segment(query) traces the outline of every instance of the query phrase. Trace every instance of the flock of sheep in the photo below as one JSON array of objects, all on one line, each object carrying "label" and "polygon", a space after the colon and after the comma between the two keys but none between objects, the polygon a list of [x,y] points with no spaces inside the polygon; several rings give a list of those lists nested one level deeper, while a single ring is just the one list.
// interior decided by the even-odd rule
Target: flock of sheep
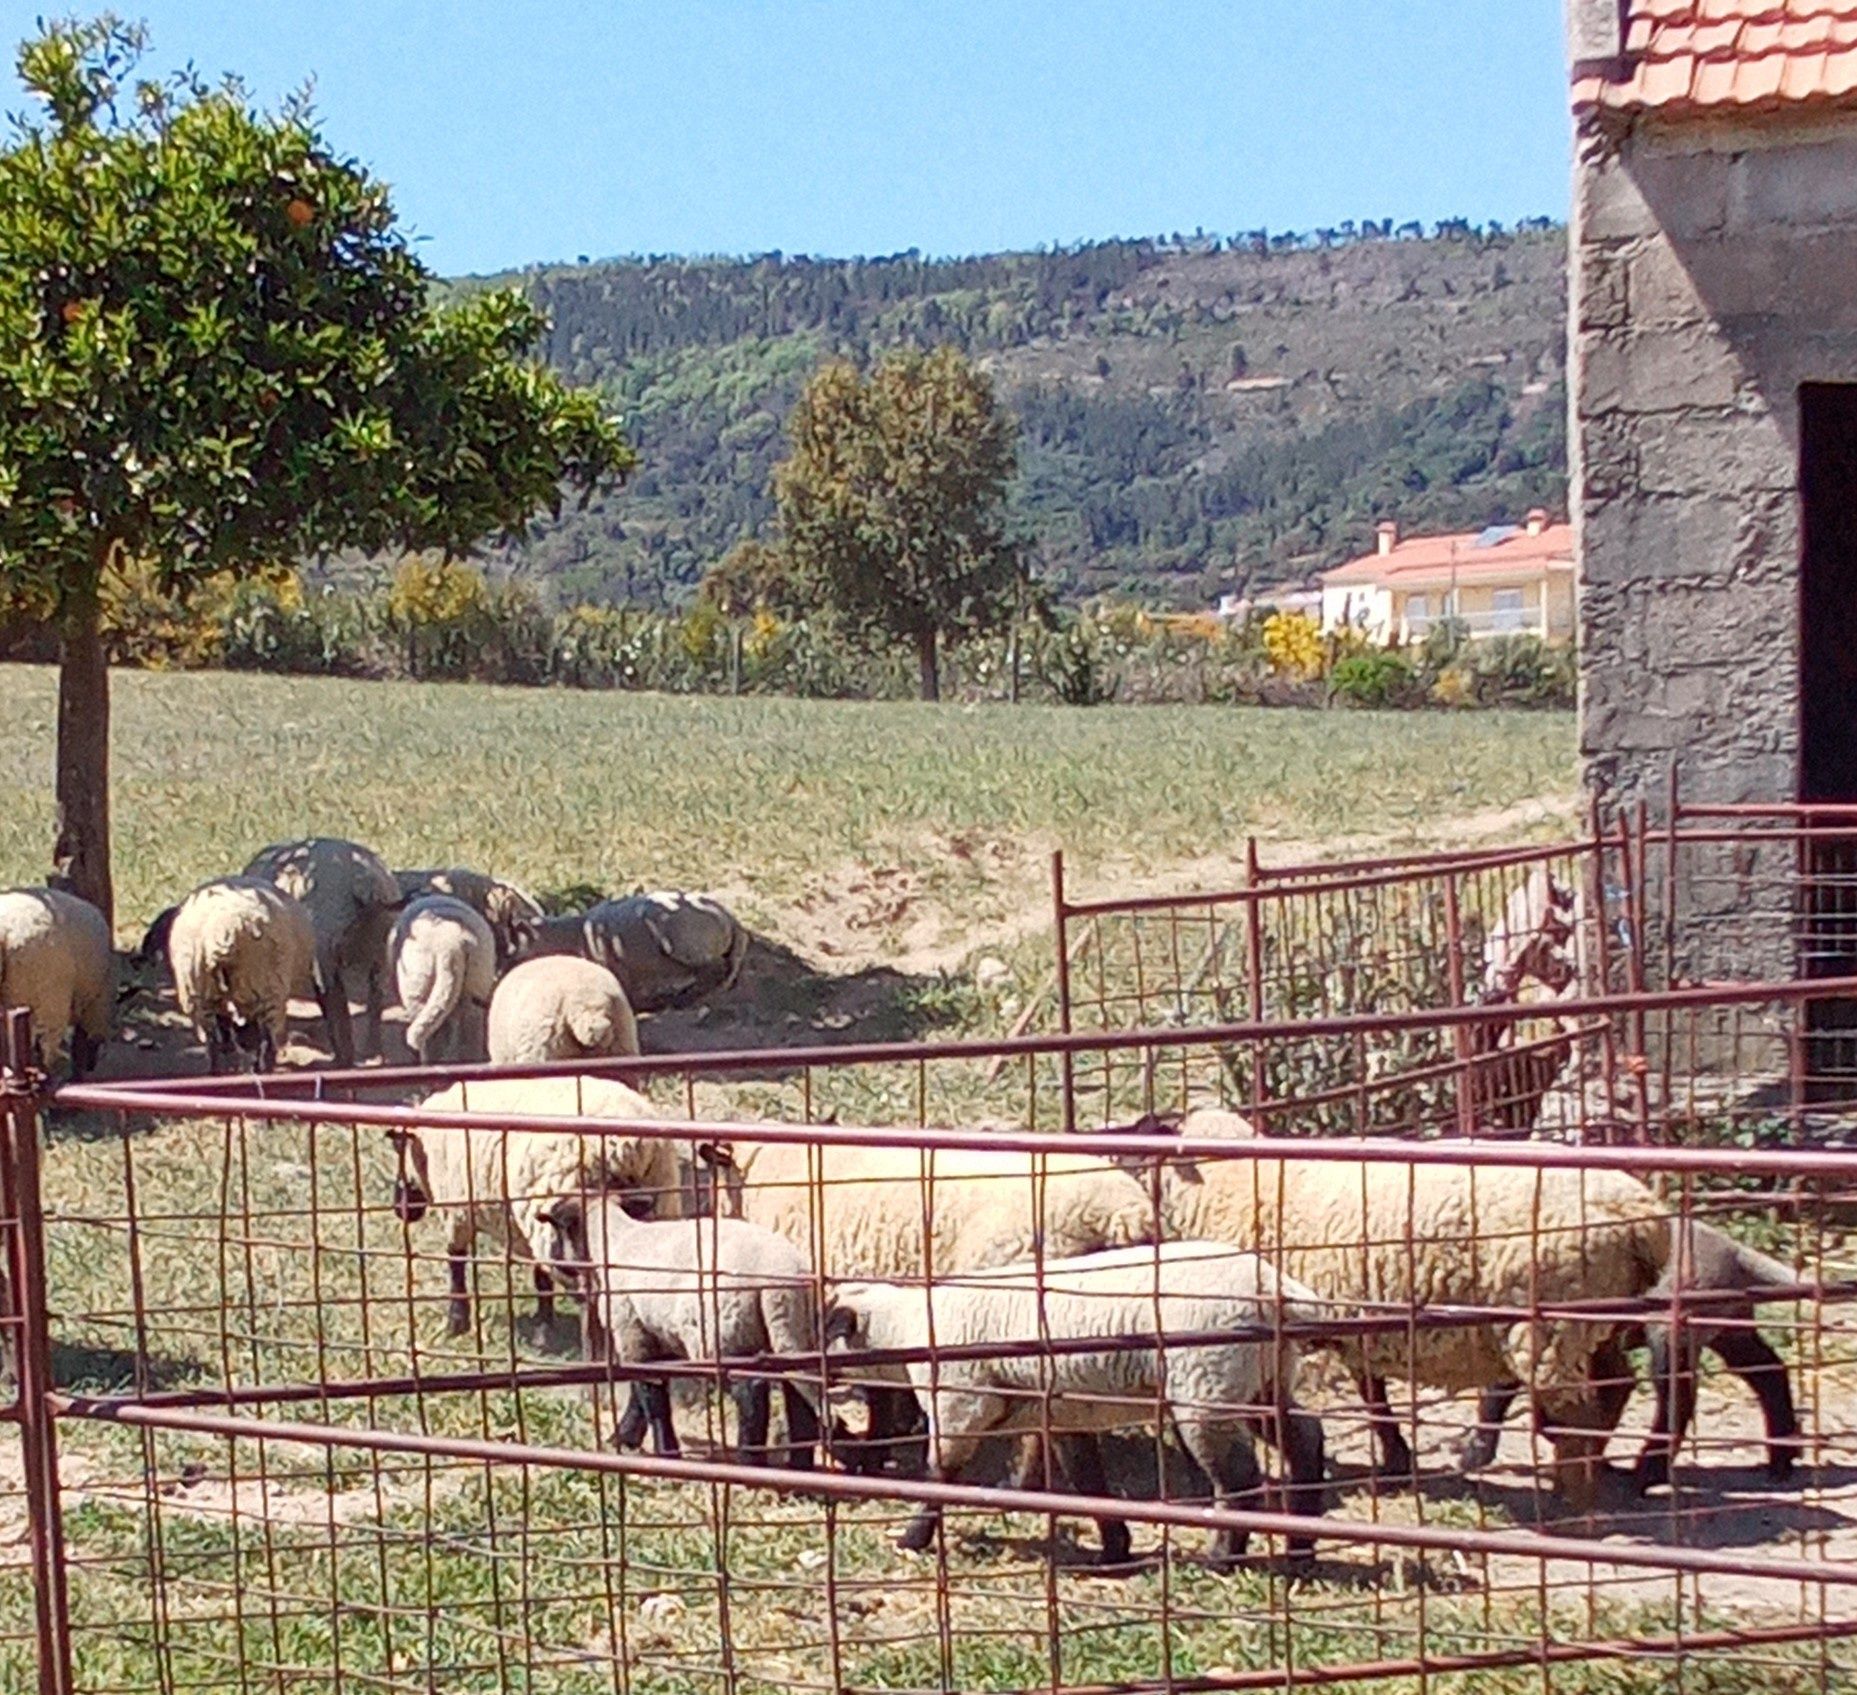
[{"label": "flock of sheep", "polygon": [[[1552,1456],[1552,1484],[1572,1510],[1591,1506],[1605,1448],[1633,1386],[1626,1348],[1648,1342],[1657,1406],[1634,1481],[1661,1484],[1692,1417],[1697,1351],[1712,1348],[1761,1401],[1772,1476],[1785,1477],[1803,1446],[1785,1364],[1751,1325],[1756,1301],[1796,1282],[1790,1269],[1702,1223],[1673,1220],[1667,1202],[1621,1171],[1243,1156],[1251,1125],[1213,1107],[1141,1126],[1136,1157],[790,1142],[753,1135],[678,1141],[613,1122],[654,1117],[646,1096],[610,1078],[558,1073],[453,1082],[389,1134],[397,1159],[393,1206],[408,1235],[434,1210],[448,1222],[449,1329],[472,1329],[471,1257],[482,1241],[531,1270],[543,1318],[560,1288],[579,1297],[584,1349],[632,1379],[619,1444],[678,1451],[665,1362],[779,1358],[784,1370],[732,1374],[743,1457],[770,1459],[771,1382],[783,1389],[787,1464],[809,1467],[821,1440],[841,1463],[959,1480],[989,1436],[1020,1437],[1020,1481],[1038,1455],[1080,1496],[1115,1494],[1104,1431],[1159,1427],[1171,1431],[1221,1504],[1254,1504],[1264,1487],[1253,1437],[1279,1449],[1285,1509],[1313,1519],[1325,1509],[1327,1463],[1322,1419],[1294,1397],[1300,1358],[1329,1351],[1352,1375],[1386,1474],[1410,1478],[1416,1464],[1388,1383],[1481,1397],[1462,1466],[1487,1465],[1512,1401],[1525,1397]],[[338,1064],[355,1060],[348,992],[359,986],[366,1048],[376,1052],[389,972],[416,1056],[530,1061],[637,1052],[635,1012],[686,1002],[736,979],[746,938],[725,910],[699,897],[642,896],[551,919],[513,886],[467,871],[393,873],[359,844],[322,837],[266,849],[240,874],[209,881],[155,921],[140,952],[163,955],[215,1071],[246,1055],[259,1070],[273,1065],[289,999],[315,996]],[[66,893],[38,888],[0,895],[0,998],[30,1008],[43,1038],[71,1033],[74,1070],[92,1064],[115,1007],[110,935],[100,916]],[[839,1393],[862,1396],[869,1422],[857,1439],[830,1412]],[[939,1509],[921,1506],[902,1541],[919,1550],[935,1537]],[[591,1133],[523,1129],[524,1116],[602,1120]],[[1127,1556],[1127,1524],[1098,1519],[1105,1559]],[[1698,1303],[1675,1333],[1658,1315],[1679,1294]],[[1229,1564],[1246,1539],[1221,1531],[1212,1556]],[[483,1120],[467,1127],[419,1121],[462,1110]],[[1424,1323],[1426,1308],[1459,1309],[1450,1323]]]},{"label": "flock of sheep", "polygon": [[[1301,1357],[1325,1349],[1346,1364],[1378,1441],[1382,1475],[1411,1478],[1415,1464],[1387,1385],[1479,1394],[1479,1420],[1460,1454],[1464,1470],[1488,1464],[1510,1403],[1526,1395],[1552,1454],[1552,1483],[1571,1510],[1591,1507],[1606,1445],[1633,1387],[1626,1347],[1650,1343],[1657,1411],[1634,1475],[1639,1489],[1662,1483],[1693,1414],[1697,1350],[1713,1347],[1757,1395],[1767,1416],[1770,1475],[1785,1478],[1803,1447],[1785,1366],[1750,1323],[1762,1293],[1795,1284],[1792,1271],[1705,1224],[1677,1220],[1649,1187],[1617,1171],[1232,1157],[1252,1128],[1238,1115],[1208,1107],[1145,1129],[1136,1158],[789,1142],[752,1136],[679,1143],[612,1125],[602,1135],[435,1126],[390,1132],[400,1154],[394,1208],[410,1229],[435,1207],[450,1220],[451,1329],[470,1329],[469,1257],[480,1235],[532,1269],[546,1312],[559,1285],[581,1295],[584,1350],[633,1379],[616,1442],[677,1453],[668,1382],[650,1375],[654,1362],[731,1360],[742,1457],[769,1461],[771,1356],[787,1408],[786,1464],[810,1467],[822,1436],[838,1461],[866,1471],[891,1465],[958,1482],[987,1437],[1020,1437],[1019,1482],[1030,1477],[1042,1434],[1053,1471],[1077,1495],[1114,1498],[1105,1431],[1164,1427],[1207,1478],[1216,1504],[1255,1504],[1264,1487],[1253,1436],[1280,1450],[1285,1510],[1315,1517],[1327,1496],[1324,1425],[1293,1393]],[[423,1104],[432,1112],[646,1119],[650,1101],[617,1081],[561,1076],[458,1083]],[[827,1413],[826,1383],[866,1400],[868,1429],[857,1439]],[[933,1540],[940,1509],[922,1505],[901,1541],[916,1550]],[[1699,1304],[1676,1341],[1660,1316],[1679,1289]],[[1099,1518],[1104,1560],[1127,1557],[1127,1524]],[[1244,1550],[1244,1536],[1221,1531],[1211,1555],[1223,1567]],[[1460,1308],[1451,1323],[1426,1325],[1427,1307]],[[1293,1559],[1308,1554],[1315,1528],[1287,1545]]]},{"label": "flock of sheep", "polygon": [[[601,902],[583,913],[551,916],[515,885],[464,868],[391,872],[369,848],[321,836],[265,848],[239,873],[209,880],[153,921],[133,958],[139,963],[169,966],[179,1003],[218,1074],[246,1057],[255,1071],[273,1069],[292,998],[316,1000],[338,1066],[380,1052],[388,980],[406,1014],[405,1039],[417,1063],[490,1059],[510,1064],[639,1053],[636,1013],[682,1005],[734,983],[746,954],[747,932],[708,896],[655,892]],[[117,1002],[115,961],[108,927],[98,910],[63,889],[30,888],[0,893],[0,1001],[30,1009],[47,1065],[69,1030],[73,1076],[88,1073],[113,1025]],[[351,1020],[351,993],[365,1008],[359,1049]]]}]

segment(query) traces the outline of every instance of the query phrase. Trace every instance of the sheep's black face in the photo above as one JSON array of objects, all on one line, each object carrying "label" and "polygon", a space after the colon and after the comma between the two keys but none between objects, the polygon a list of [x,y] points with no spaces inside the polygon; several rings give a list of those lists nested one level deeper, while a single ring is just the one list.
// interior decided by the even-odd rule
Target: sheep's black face
[{"label": "sheep's black face", "polygon": [[417,1224],[424,1218],[429,1207],[429,1198],[414,1180],[404,1175],[396,1179],[393,1204],[396,1215],[407,1225]]}]

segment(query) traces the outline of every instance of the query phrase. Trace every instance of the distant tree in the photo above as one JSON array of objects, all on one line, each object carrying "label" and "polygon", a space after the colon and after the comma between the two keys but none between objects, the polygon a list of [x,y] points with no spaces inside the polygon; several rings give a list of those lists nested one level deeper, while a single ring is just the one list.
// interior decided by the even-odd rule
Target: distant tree
[{"label": "distant tree", "polygon": [[805,593],[794,580],[792,566],[782,550],[751,536],[740,541],[705,573],[699,586],[699,600],[731,617],[746,617],[761,609],[791,616],[805,610]]},{"label": "distant tree", "polygon": [[563,485],[589,491],[633,464],[620,429],[593,394],[574,391],[528,358],[547,322],[519,293],[493,290],[443,310],[430,303],[432,280],[397,228],[384,186],[329,151],[300,100],[271,115],[254,110],[238,84],[209,87],[187,72],[164,83],[132,81],[145,48],[142,31],[107,17],[52,24],[18,51],[19,79],[43,111],[19,118],[0,168],[0,591],[58,629],[61,657],[57,724],[55,872],[76,892],[112,912],[108,795],[109,691],[101,615],[105,578],[127,565],[152,571],[161,592],[179,592],[222,573],[263,574],[321,549],[430,547],[453,553],[558,504]]},{"label": "distant tree", "polygon": [[1023,588],[1020,551],[1007,532],[1006,495],[1016,473],[1016,426],[996,401],[990,379],[953,347],[931,351],[903,350],[886,357],[868,377],[844,362],[826,365],[809,382],[789,420],[790,456],[776,468],[775,486],[786,550],[799,579],[861,631],[914,646],[923,700],[938,700],[941,643],[1003,626],[1010,620]]}]

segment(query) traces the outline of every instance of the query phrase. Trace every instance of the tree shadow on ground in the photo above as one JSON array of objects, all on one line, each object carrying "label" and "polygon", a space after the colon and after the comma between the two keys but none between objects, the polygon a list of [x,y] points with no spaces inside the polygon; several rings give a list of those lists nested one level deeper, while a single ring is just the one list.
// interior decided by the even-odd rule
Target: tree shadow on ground
[{"label": "tree shadow on ground", "polygon": [[[792,948],[758,935],[752,939],[737,982],[696,1005],[643,1015],[639,1020],[641,1046],[648,1055],[701,1054],[743,1050],[913,1042],[970,1025],[975,1013],[972,986],[964,976],[909,974],[884,965],[843,973],[821,969]],[[185,1079],[207,1075],[206,1052],[179,1007],[165,972],[123,963],[115,1027],[94,1075],[94,1081]],[[294,1001],[279,1059],[282,1070],[324,1068],[332,1063],[320,1014],[311,1001]],[[51,1129],[61,1139],[96,1139],[147,1126],[120,1113],[52,1110]],[[399,1008],[389,1006],[382,1031],[386,1064],[410,1065]],[[757,1076],[779,1076],[775,1066]]]},{"label": "tree shadow on ground", "polygon": [[698,1006],[655,1013],[640,1019],[641,1044],[648,1054],[684,1054],[768,1048],[914,1042],[965,1024],[972,1016],[972,987],[962,976],[909,974],[881,964],[845,974],[821,969],[791,947],[757,935],[751,941],[738,981]]}]

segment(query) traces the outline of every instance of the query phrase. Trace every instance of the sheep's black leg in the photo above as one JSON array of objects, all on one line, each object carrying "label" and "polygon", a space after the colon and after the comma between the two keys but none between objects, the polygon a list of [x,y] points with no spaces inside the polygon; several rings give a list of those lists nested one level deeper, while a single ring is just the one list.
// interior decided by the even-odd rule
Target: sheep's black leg
[{"label": "sheep's black leg", "polygon": [[671,1414],[669,1386],[663,1379],[639,1379],[634,1386],[634,1393],[644,1409],[644,1414],[652,1435],[654,1449],[659,1457],[680,1458],[681,1451]]},{"label": "sheep's black leg", "polygon": [[221,1012],[215,1014],[207,1034],[207,1052],[209,1071],[212,1075],[218,1075],[227,1069],[227,1062],[235,1051],[233,1029],[229,1016]]},{"label": "sheep's black leg", "polygon": [[381,1032],[384,1010],[384,985],[380,966],[376,966],[368,972],[366,991],[364,1039],[366,1053],[377,1056],[381,1051]]},{"label": "sheep's black leg", "polygon": [[1696,1349],[1692,1338],[1686,1338],[1681,1350],[1673,1348],[1670,1327],[1659,1324],[1648,1329],[1649,1367],[1655,1398],[1653,1425],[1634,1469],[1634,1484],[1641,1491],[1668,1484],[1671,1464],[1693,1417],[1696,1386]]},{"label": "sheep's black leg", "polygon": [[919,1405],[912,1391],[883,1385],[865,1385],[864,1392],[869,1412],[868,1440],[873,1450],[876,1470],[892,1465],[895,1470],[919,1474],[926,1462],[926,1442],[909,1441],[923,1426]]},{"label": "sheep's black leg", "polygon": [[274,1033],[267,1024],[258,1031],[254,1051],[254,1070],[262,1074],[274,1071],[276,1067],[276,1047]]},{"label": "sheep's black leg", "polygon": [[468,1261],[464,1251],[454,1248],[448,1252],[448,1266],[451,1292],[448,1306],[447,1327],[448,1333],[455,1336],[464,1334],[469,1330],[471,1321],[471,1307],[468,1286]]},{"label": "sheep's black leg", "polygon": [[732,1387],[731,1396],[737,1407],[740,1457],[745,1464],[764,1465],[768,1462],[768,1435],[771,1406],[770,1386],[765,1378],[755,1377],[737,1381]]},{"label": "sheep's black leg", "polygon": [[317,998],[329,1039],[334,1062],[340,1068],[351,1068],[355,1062],[353,1031],[345,987],[337,978],[332,987],[319,987]]},{"label": "sheep's black leg", "polygon": [[808,1398],[792,1384],[784,1384],[783,1395],[786,1412],[788,1440],[787,1465],[791,1470],[812,1470],[815,1464],[815,1449],[819,1440],[820,1430],[819,1418]]},{"label": "sheep's black leg", "polygon": [[[1254,1448],[1243,1430],[1227,1430],[1220,1445],[1201,1444],[1195,1456],[1213,1482],[1216,1506],[1254,1510],[1261,1494],[1263,1480]],[[1228,1572],[1248,1547],[1249,1533],[1245,1529],[1225,1528],[1214,1533],[1209,1555],[1214,1570]]]},{"label": "sheep's black leg", "polygon": [[[1085,1498],[1114,1499],[1107,1475],[1099,1439],[1091,1433],[1073,1433],[1053,1442],[1060,1449],[1062,1470],[1070,1490]],[[1100,1564],[1112,1566],[1126,1564],[1131,1556],[1131,1535],[1126,1519],[1104,1515],[1096,1518],[1101,1547]]]},{"label": "sheep's black leg", "polygon": [[1502,1428],[1521,1389],[1521,1384],[1512,1382],[1488,1386],[1479,1394],[1475,1426],[1461,1446],[1458,1457],[1458,1471],[1465,1473],[1479,1471],[1490,1465],[1496,1457]]},{"label": "sheep's black leg", "polygon": [[1395,1478],[1410,1478],[1414,1472],[1414,1457],[1403,1433],[1399,1418],[1392,1409],[1384,1378],[1362,1375],[1358,1381],[1370,1429],[1378,1446],[1380,1457],[1379,1475]]},{"label": "sheep's black leg", "polygon": [[554,1281],[552,1275],[540,1261],[535,1261],[532,1267],[533,1284],[537,1298],[536,1313],[538,1322],[544,1326],[552,1326],[555,1318],[554,1293]]},{"label": "sheep's black leg", "polygon": [[1785,1362],[1751,1326],[1722,1328],[1712,1336],[1710,1345],[1728,1368],[1743,1380],[1759,1401],[1764,1415],[1768,1448],[1768,1476],[1777,1482],[1788,1479],[1804,1448]]},{"label": "sheep's black leg", "polygon": [[73,1081],[83,1081],[95,1068],[99,1059],[104,1038],[91,1035],[80,1029],[74,1028],[71,1035],[71,1073]]},{"label": "sheep's black leg", "polygon": [[[1326,1464],[1324,1431],[1319,1417],[1287,1401],[1278,1411],[1279,1446],[1290,1482],[1284,1492],[1287,1512],[1316,1519],[1323,1515],[1326,1491]],[[1314,1551],[1314,1537],[1292,1536],[1287,1542],[1288,1557],[1296,1562],[1309,1559]]]},{"label": "sheep's black leg", "polygon": [[630,1385],[626,1407],[614,1435],[614,1446],[621,1450],[635,1450],[641,1446],[647,1433],[648,1419],[646,1402],[638,1384]]}]

